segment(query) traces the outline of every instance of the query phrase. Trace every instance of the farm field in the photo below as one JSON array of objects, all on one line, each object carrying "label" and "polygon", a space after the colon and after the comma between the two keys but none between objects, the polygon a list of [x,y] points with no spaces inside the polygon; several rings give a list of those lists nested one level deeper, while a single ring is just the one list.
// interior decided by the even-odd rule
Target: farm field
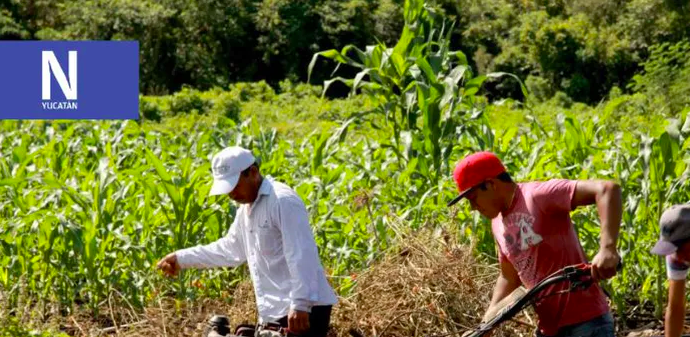
[{"label": "farm field", "polygon": [[[597,100],[577,100],[562,91],[546,94],[551,84],[505,71],[478,71],[454,42],[449,18],[434,15],[419,1],[404,1],[404,23],[392,44],[346,45],[314,52],[303,69],[311,84],[296,80],[236,82],[196,88],[190,85],[162,95],[141,94],[139,121],[0,121],[0,336],[44,335],[198,336],[210,315],[227,314],[235,322],[253,319],[256,313],[247,268],[186,271],[171,281],[154,268],[157,261],[173,250],[213,241],[226,234],[237,208],[227,197],[209,197],[211,156],[229,144],[250,148],[261,161],[261,172],[294,187],[306,203],[316,242],[330,281],[341,299],[333,315],[333,335],[347,336],[352,328],[367,336],[421,336],[457,334],[478,324],[490,300],[498,269],[496,251],[489,224],[463,202],[450,209],[445,204],[457,194],[451,175],[455,163],[470,151],[489,150],[499,155],[517,181],[556,179],[613,179],[622,185],[623,213],[618,249],[626,266],[614,279],[602,283],[610,294],[620,336],[634,336],[636,331],[662,328],[668,283],[663,259],[648,253],[657,240],[659,216],[668,205],[690,201],[690,88],[690,62],[681,60],[690,47],[688,42],[654,44],[628,88],[613,87]],[[572,215],[579,236],[590,259],[599,248],[599,220],[595,206],[577,209]],[[528,310],[501,328],[494,336],[529,336],[536,326],[536,317]],[[349,74],[333,75],[336,66],[351,69]],[[501,86],[513,86],[508,95]]]},{"label": "farm field", "polygon": [[[454,211],[444,206],[455,192],[447,162],[441,167],[437,185],[426,181],[434,173],[407,152],[402,157],[386,146],[386,130],[372,128],[377,119],[354,121],[348,118],[370,102],[364,97],[320,102],[318,96],[293,97],[294,93],[281,93],[270,99],[253,98],[241,103],[237,121],[219,114],[183,114],[155,122],[2,122],[1,192],[2,196],[2,294],[4,313],[15,307],[27,310],[20,321],[37,320],[40,315],[86,311],[101,316],[115,303],[129,310],[155,305],[162,299],[172,298],[185,307],[211,299],[230,305],[232,288],[247,277],[246,270],[189,271],[175,281],[167,281],[152,268],[156,260],[173,249],[214,240],[227,231],[234,207],[226,198],[207,198],[209,155],[233,141],[253,149],[261,157],[263,171],[294,186],[306,200],[319,247],[333,282],[342,296],[358,291],[356,275],[405,244],[400,232],[439,230],[450,234],[452,243],[487,266],[495,265],[495,253],[488,223],[469,213],[465,205]],[[449,164],[468,148],[487,147],[500,154],[519,180],[556,177],[617,179],[623,183],[626,202],[620,248],[626,264],[624,272],[610,282],[617,311],[649,316],[664,295],[663,265],[649,254],[639,253],[649,249],[657,236],[655,222],[662,204],[688,199],[685,157],[688,146],[686,125],[665,123],[670,130],[656,135],[641,130],[638,135],[619,132],[589,116],[563,115],[561,120],[525,122],[501,129],[489,127],[500,108],[495,108],[475,121],[475,136],[456,135],[448,159]],[[590,255],[598,246],[598,220],[594,208],[586,208],[573,215],[578,231]],[[492,277],[487,278],[483,294],[473,294],[477,310],[488,301]],[[294,129],[286,128],[276,116],[287,116],[307,126]],[[122,317],[103,322],[126,321],[130,318]],[[542,129],[541,123],[553,125],[551,130]]]}]

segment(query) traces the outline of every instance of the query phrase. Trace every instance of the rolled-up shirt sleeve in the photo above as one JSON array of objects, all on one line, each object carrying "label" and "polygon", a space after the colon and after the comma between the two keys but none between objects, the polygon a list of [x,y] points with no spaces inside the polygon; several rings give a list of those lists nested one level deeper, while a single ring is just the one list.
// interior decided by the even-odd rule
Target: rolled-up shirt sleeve
[{"label": "rolled-up shirt sleeve", "polygon": [[225,267],[235,267],[240,265],[246,261],[245,245],[243,237],[240,230],[240,224],[237,217],[236,217],[227,234],[216,241],[206,245],[200,245],[176,251],[176,257],[181,268],[202,268]]},{"label": "rolled-up shirt sleeve", "polygon": [[311,229],[305,205],[299,197],[290,195],[291,196],[281,196],[277,205],[278,220],[282,237],[284,253],[290,274],[291,293],[290,291],[291,310],[311,312],[311,308],[319,299],[319,291],[317,275],[320,264],[318,252]]}]

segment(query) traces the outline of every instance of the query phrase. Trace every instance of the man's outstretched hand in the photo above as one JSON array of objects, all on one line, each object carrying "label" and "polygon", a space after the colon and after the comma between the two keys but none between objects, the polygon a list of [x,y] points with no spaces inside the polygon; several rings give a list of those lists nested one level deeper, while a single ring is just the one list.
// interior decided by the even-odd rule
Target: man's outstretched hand
[{"label": "man's outstretched hand", "polygon": [[166,275],[172,277],[177,275],[180,269],[180,266],[177,260],[175,253],[170,253],[158,262],[157,267],[159,269]]}]

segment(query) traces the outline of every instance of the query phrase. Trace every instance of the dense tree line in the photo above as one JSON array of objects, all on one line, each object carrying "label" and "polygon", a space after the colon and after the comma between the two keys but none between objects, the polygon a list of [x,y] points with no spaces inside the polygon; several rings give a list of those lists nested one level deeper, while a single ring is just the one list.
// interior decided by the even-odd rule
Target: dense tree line
[{"label": "dense tree line", "polygon": [[[403,22],[403,0],[92,0],[78,1],[56,0],[0,0],[0,39],[88,39],[109,40],[134,39],[141,42],[141,91],[145,94],[168,94],[188,85],[201,89],[227,85],[234,82],[264,80],[276,86],[281,80],[306,81],[308,63],[315,52],[352,44],[361,47],[381,41],[392,47],[399,35]],[[535,95],[547,98],[561,91],[575,101],[595,103],[607,96],[614,86],[624,91],[634,89],[633,76],[641,72],[654,46],[686,40],[690,37],[690,6],[687,0],[434,0],[429,3],[455,22],[453,38],[454,49],[462,49],[478,72],[505,71],[519,75]],[[520,92],[513,82],[487,86],[490,94],[519,96]],[[312,82],[319,83],[331,73],[332,65],[320,62]]]}]

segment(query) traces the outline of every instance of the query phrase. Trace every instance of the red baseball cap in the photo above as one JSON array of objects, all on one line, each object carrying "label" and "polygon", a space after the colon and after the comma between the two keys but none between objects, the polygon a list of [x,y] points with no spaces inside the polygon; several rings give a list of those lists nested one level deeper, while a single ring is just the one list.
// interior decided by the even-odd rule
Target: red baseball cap
[{"label": "red baseball cap", "polygon": [[459,195],[448,203],[447,206],[451,206],[458,202],[476,186],[489,179],[491,179],[506,171],[505,167],[497,156],[490,152],[484,151],[471,154],[458,162],[454,170],[453,177],[459,191]]}]

